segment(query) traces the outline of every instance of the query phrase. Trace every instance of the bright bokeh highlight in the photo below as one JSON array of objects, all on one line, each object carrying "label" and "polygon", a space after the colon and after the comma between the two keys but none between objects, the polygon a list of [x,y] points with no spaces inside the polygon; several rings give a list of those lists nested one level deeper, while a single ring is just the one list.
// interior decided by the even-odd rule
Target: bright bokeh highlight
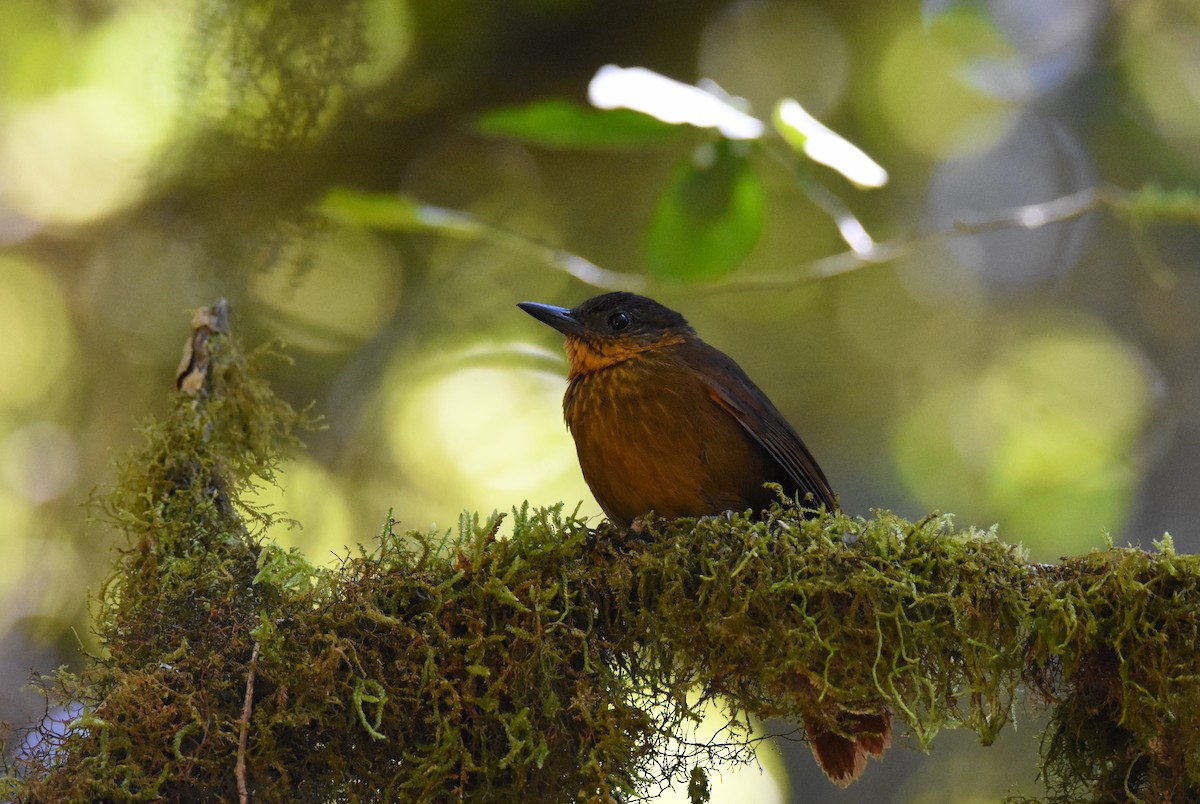
[{"label": "bright bokeh highlight", "polygon": [[365,18],[362,33],[370,55],[356,70],[354,76],[357,85],[364,88],[373,87],[384,82],[400,69],[413,44],[413,33],[408,4],[399,0],[367,0],[363,8]]},{"label": "bright bokeh highlight", "polygon": [[37,264],[19,257],[0,255],[0,410],[17,410],[41,403],[54,391],[61,391],[61,383],[74,358],[73,326],[67,304],[58,286]]},{"label": "bright bokeh highlight", "polygon": [[0,564],[0,634],[8,634],[17,622],[29,617],[60,616],[63,612],[78,610],[80,589],[76,585],[63,583],[63,578],[78,578],[84,571],[77,541],[57,523],[39,515],[36,506],[18,490],[9,488],[5,482],[0,481],[0,521],[3,525],[4,556]]},{"label": "bright bokeh highlight", "polygon": [[274,330],[289,344],[309,351],[332,353],[354,348],[375,336],[390,318],[400,298],[402,271],[396,255],[376,234],[364,229],[342,227],[293,244],[286,259],[270,271],[256,274],[252,282],[252,291]]},{"label": "bright bokeh highlight", "polygon": [[385,415],[388,443],[404,474],[429,506],[441,506],[440,524],[450,524],[460,510],[505,511],[526,499],[536,506],[564,502],[570,511],[583,499],[585,515],[597,511],[580,473],[573,443],[563,423],[561,401],[565,386],[565,372],[493,364],[497,356],[539,352],[533,347],[515,344],[477,347],[432,361],[433,367],[414,376],[400,367],[392,383]]},{"label": "bright bokeh highlight", "polygon": [[1027,102],[1054,90],[1076,77],[1091,65],[1097,40],[1109,13],[1108,5],[1090,0],[923,0],[924,17],[931,37],[959,55],[961,60],[960,77],[969,84],[1000,99]]},{"label": "bright bokeh highlight", "polygon": [[820,116],[832,110],[842,99],[851,67],[850,53],[845,37],[835,21],[817,5],[779,0],[744,0],[729,4],[708,23],[700,42],[697,72],[715,81],[726,90],[747,99],[755,111],[765,115],[781,97],[793,97],[814,114]]},{"label": "bright bokeh highlight", "polygon": [[326,563],[335,555],[344,553],[347,546],[370,544],[371,532],[357,530],[350,502],[335,474],[306,454],[300,454],[282,467],[279,486],[262,483],[246,498],[250,504],[278,518],[276,526],[267,534],[268,538],[286,548],[297,547],[314,563]]},{"label": "bright bokeh highlight", "polygon": [[737,140],[760,138],[764,131],[763,123],[714,94],[704,89],[686,84],[641,67],[623,68],[614,65],[605,65],[598,70],[588,87],[588,97],[593,106],[602,109],[626,108],[648,114],[664,122],[716,129],[726,138]]},{"label": "bright bokeh highlight", "polygon": [[1007,348],[998,349],[979,367],[958,366],[940,376],[900,418],[894,435],[893,454],[900,474],[914,497],[929,508],[953,511],[965,520],[982,525],[1001,522],[1006,539],[1022,542],[1047,558],[1100,546],[1103,530],[1119,530],[1130,511],[1140,472],[1133,458],[1153,404],[1152,376],[1141,356],[1096,321],[1086,319],[1031,323]]},{"label": "bright bokeh highlight", "polygon": [[20,65],[41,64],[56,79],[52,82],[28,68],[18,73],[31,83],[29,87],[13,86],[7,104],[0,106],[0,201],[25,216],[49,225],[79,225],[110,215],[136,201],[146,189],[154,163],[171,132],[179,99],[178,67],[187,31],[186,16],[155,4],[131,2],[102,23],[69,36],[41,26],[36,18],[28,19],[33,31],[1,35],[0,42],[11,35],[19,42]]},{"label": "bright bokeh highlight", "polygon": [[[760,740],[756,745],[754,762],[724,767],[706,768],[711,792],[710,804],[742,804],[747,801],[756,804],[783,804],[789,800],[788,777],[780,752],[773,741],[764,738],[756,723],[749,736]],[[723,729],[727,727],[727,718],[717,712],[715,704],[709,704],[703,711],[701,722],[695,725],[694,734],[681,737],[697,743],[720,742],[723,738]],[[656,804],[688,804],[690,800],[686,784],[677,783],[662,793],[649,799]]]},{"label": "bright bokeh highlight", "polygon": [[25,426],[0,440],[0,479],[7,487],[34,504],[44,503],[57,498],[73,485],[79,470],[79,452],[74,435],[63,426],[48,421],[40,421]]},{"label": "bright bokeh highlight", "polygon": [[810,158],[835,169],[860,188],[879,188],[888,182],[887,171],[859,148],[831,130],[806,111],[798,102],[791,98],[783,98],[775,108],[774,121],[778,131],[790,145],[806,154]]},{"label": "bright bokeh highlight", "polygon": [[1148,22],[1131,30],[1124,44],[1125,55],[1124,68],[1125,77],[1144,106],[1151,125],[1178,150],[1189,157],[1193,165],[1200,162],[1200,81],[1200,29],[1195,26],[1155,25]]},{"label": "bright bokeh highlight", "polygon": [[1003,136],[1014,119],[1015,110],[968,85],[961,79],[962,55],[932,39],[921,25],[913,25],[898,30],[886,48],[877,67],[875,105],[871,111],[882,115],[885,124],[908,148],[934,159],[982,150]]}]

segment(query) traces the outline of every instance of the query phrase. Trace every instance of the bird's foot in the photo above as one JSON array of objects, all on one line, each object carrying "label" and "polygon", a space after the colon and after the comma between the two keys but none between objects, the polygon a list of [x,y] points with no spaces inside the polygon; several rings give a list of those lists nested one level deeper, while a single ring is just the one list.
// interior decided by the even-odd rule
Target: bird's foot
[{"label": "bird's foot", "polygon": [[646,522],[644,517],[636,517],[624,532],[624,536],[627,540],[646,541],[650,536],[650,529]]},{"label": "bird's foot", "polygon": [[702,516],[697,519],[697,524],[701,524],[720,521],[731,522],[737,514],[732,510],[727,510],[719,514]]}]

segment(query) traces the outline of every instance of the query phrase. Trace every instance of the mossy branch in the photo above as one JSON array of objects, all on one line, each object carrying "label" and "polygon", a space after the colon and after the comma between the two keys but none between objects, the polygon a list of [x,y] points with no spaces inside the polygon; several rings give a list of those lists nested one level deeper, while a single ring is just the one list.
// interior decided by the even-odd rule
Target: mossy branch
[{"label": "mossy branch", "polygon": [[[1054,709],[1042,749],[1048,799],[1186,801],[1200,795],[1200,691],[1194,652],[1200,641],[1200,559],[1176,554],[1167,540],[1157,550],[1107,549],[1051,566],[1034,564],[990,532],[955,529],[947,515],[911,523],[885,511],[868,520],[836,514],[812,521],[783,506],[766,519],[653,522],[637,537],[594,528],[560,508],[516,510],[511,538],[497,538],[498,518],[465,517],[456,534],[382,532],[375,544],[324,570],[262,538],[270,518],[245,508],[241,495],[253,482],[273,481],[279,456],[306,420],[273,396],[256,372],[264,352],[246,355],[213,311],[198,320],[175,408],[166,420],[146,426],[146,445],[125,462],[108,508],[130,543],[98,599],[96,630],[106,650],[78,677],[62,672],[41,680],[54,706],[64,706],[69,722],[36,726],[0,786],[4,800],[433,800],[540,801],[629,799],[675,778],[703,796],[702,768],[751,756],[747,717],[778,717],[836,727],[844,713],[889,710],[924,745],[945,726],[970,728],[990,743],[1025,690]],[[715,700],[731,721],[718,743],[688,738],[701,709]]]}]

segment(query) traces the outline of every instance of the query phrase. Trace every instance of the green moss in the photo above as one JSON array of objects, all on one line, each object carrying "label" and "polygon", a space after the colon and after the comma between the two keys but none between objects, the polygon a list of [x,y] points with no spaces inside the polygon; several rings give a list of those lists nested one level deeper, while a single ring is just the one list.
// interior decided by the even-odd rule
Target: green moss
[{"label": "green moss", "polygon": [[[1054,712],[1043,745],[1048,796],[1062,800],[1188,800],[1200,792],[1196,649],[1200,563],[1163,543],[1157,553],[1115,548],[1049,566],[1035,565],[990,532],[956,530],[947,515],[912,523],[884,511],[867,520],[837,514],[811,521],[782,506],[767,520],[648,521],[640,535],[593,529],[561,508],[515,510],[512,538],[497,539],[498,518],[465,517],[454,534],[382,531],[373,548],[349,554],[328,570],[262,540],[270,518],[240,503],[251,482],[273,482],[279,456],[306,420],[271,395],[254,367],[266,354],[245,355],[232,338],[213,336],[209,370],[199,395],[181,395],[168,419],[145,427],[146,445],[124,462],[107,510],[130,544],[99,595],[96,628],[106,650],[78,677],[63,673],[41,680],[52,702],[84,707],[61,737],[35,728],[36,743],[0,782],[6,800],[238,800],[240,782],[255,801],[414,800],[546,801],[626,799],[674,780],[707,797],[707,769],[752,757],[749,717],[779,717],[844,730],[854,714],[888,710],[925,745],[944,727],[971,728],[987,744],[1007,722],[1022,691],[1031,688]],[[702,707],[715,701],[730,721],[719,742],[690,738]]]},{"label": "green moss", "polygon": [[1113,549],[1070,559],[1045,571],[1046,582],[1037,586],[1031,601],[1034,613],[1029,644],[1031,670],[1046,698],[1055,704],[1052,723],[1043,740],[1045,781],[1064,800],[1076,799],[1083,791],[1111,800],[1193,800],[1200,790],[1200,675],[1195,654],[1200,640],[1200,557],[1177,555],[1167,538],[1156,555],[1135,549]]}]

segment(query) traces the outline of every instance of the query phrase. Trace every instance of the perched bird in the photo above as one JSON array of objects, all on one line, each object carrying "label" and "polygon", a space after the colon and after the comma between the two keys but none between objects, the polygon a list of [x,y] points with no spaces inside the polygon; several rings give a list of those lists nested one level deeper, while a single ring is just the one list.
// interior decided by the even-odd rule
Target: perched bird
[{"label": "perched bird", "polygon": [[[564,399],[564,417],[574,439],[583,476],[608,519],[622,528],[651,512],[665,518],[698,517],[769,507],[777,497],[764,483],[777,483],[807,508],[833,510],[837,504],[826,477],[797,433],[773,404],[730,357],[701,340],[682,315],[646,297],[618,291],[594,297],[571,309],[527,301],[517,306],[564,335],[570,367],[569,384]],[[806,725],[817,762],[834,782],[844,786],[863,772],[869,754],[878,757],[890,744],[890,720],[886,714],[852,714],[841,728],[855,738]]]},{"label": "perched bird", "polygon": [[774,405],[731,358],[701,340],[680,314],[646,297],[620,292],[597,296],[572,309],[530,302],[518,304],[521,309],[565,335],[571,374],[563,405],[566,423],[575,440],[583,476],[610,521],[624,527],[651,511],[665,518],[694,517],[769,507],[777,497],[764,483],[775,482],[813,508],[837,506],[826,477],[798,435]]}]

